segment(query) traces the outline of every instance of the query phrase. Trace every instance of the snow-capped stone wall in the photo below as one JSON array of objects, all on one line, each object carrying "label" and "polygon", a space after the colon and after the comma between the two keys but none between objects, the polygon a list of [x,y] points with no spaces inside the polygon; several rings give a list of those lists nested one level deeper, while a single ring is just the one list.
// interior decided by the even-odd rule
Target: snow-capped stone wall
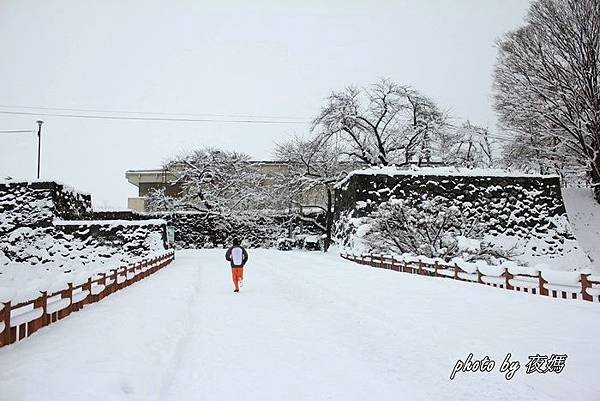
[{"label": "snow-capped stone wall", "polygon": [[71,269],[87,264],[125,262],[133,257],[145,256],[163,250],[166,238],[166,223],[161,220],[148,220],[141,222],[114,220],[92,220],[95,216],[92,210],[90,195],[81,194],[66,186],[55,182],[9,182],[0,184],[0,267],[15,264],[42,265],[47,268]]},{"label": "snow-capped stone wall", "polygon": [[[105,219],[135,220],[156,219],[166,220],[167,225],[174,228],[175,236],[175,246],[180,249],[196,249],[228,246],[234,237],[240,238],[247,247],[273,247],[279,238],[286,238],[290,230],[290,223],[292,233],[298,235],[319,235],[320,231],[313,221],[303,221],[298,216],[285,214],[272,216],[268,218],[264,216],[253,216],[249,220],[234,219],[229,216],[219,215],[211,215],[201,211],[150,213],[140,213],[132,211],[94,211],[94,218],[98,220]],[[319,224],[324,225],[323,215],[313,216]]]},{"label": "snow-capped stone wall", "polygon": [[208,215],[203,212],[174,212],[157,214],[154,215],[164,219],[175,229],[175,244],[177,248],[198,248],[225,247],[231,244],[233,237],[239,237],[247,247],[269,247],[273,239],[279,234],[271,221],[260,221],[260,219],[247,222],[239,221],[226,217],[228,216]]},{"label": "snow-capped stone wall", "polygon": [[487,235],[501,243],[513,245],[519,242],[520,261],[526,263],[548,263],[565,270],[580,269],[590,262],[580,249],[569,224],[561,195],[560,183],[558,176],[519,175],[497,170],[467,170],[427,168],[415,170],[403,170],[387,167],[355,171],[337,185],[335,197],[336,219],[335,231],[339,242],[346,247],[353,247],[368,230],[368,216],[382,203],[392,199],[408,199],[419,200],[435,198],[449,204],[458,201],[476,213],[481,223],[485,225]]},{"label": "snow-capped stone wall", "polygon": [[55,217],[66,219],[81,219],[90,214],[92,210],[90,195],[77,193],[67,186],[54,182],[31,182],[27,183],[21,182],[10,183],[0,183],[0,237],[10,233],[13,229],[21,227],[35,227],[50,226]]}]

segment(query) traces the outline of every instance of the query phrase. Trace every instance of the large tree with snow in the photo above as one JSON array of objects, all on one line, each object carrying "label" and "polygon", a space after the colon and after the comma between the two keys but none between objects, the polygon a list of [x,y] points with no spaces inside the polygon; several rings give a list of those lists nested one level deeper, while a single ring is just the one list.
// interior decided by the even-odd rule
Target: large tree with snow
[{"label": "large tree with snow", "polygon": [[[341,164],[342,158],[338,144],[333,138],[315,138],[307,139],[299,136],[295,136],[287,140],[276,144],[274,155],[277,160],[287,162],[289,167],[286,175],[282,178],[281,183],[284,189],[281,193],[287,193],[288,201],[297,207],[300,218],[305,218],[302,211],[306,208],[321,210],[326,218],[324,227],[312,218],[314,224],[322,230],[325,235],[324,248],[326,252],[331,243],[333,218],[333,185],[345,175]],[[305,195],[311,193],[322,194],[327,203],[313,202]]]},{"label": "large tree with snow", "polygon": [[440,133],[447,127],[447,118],[434,101],[409,86],[403,86],[386,79],[382,79],[365,89],[352,86],[340,91],[333,92],[327,99],[319,114],[314,121],[313,130],[318,140],[323,141],[335,137],[344,145],[342,151],[345,155],[370,165],[386,165],[416,160],[420,162],[429,159],[432,155],[433,143],[438,140]]},{"label": "large tree with snow", "polygon": [[[207,242],[215,244],[222,240],[222,234],[241,236],[249,238],[258,233],[275,232],[280,229],[271,212],[277,205],[278,198],[273,193],[274,188],[267,184],[268,178],[257,169],[246,154],[212,148],[203,148],[188,152],[173,158],[164,164],[163,168],[176,178],[172,183],[180,191],[174,196],[169,196],[163,188],[151,191],[146,199],[148,210],[158,212],[169,211],[197,211],[204,220],[208,233]],[[237,232],[241,228],[245,232]]]},{"label": "large tree with snow", "polygon": [[241,153],[213,148],[202,148],[178,156],[165,163],[163,168],[168,171],[176,177],[171,184],[179,188],[180,192],[176,197],[167,196],[162,190],[154,190],[148,198],[148,205],[151,210],[159,211],[166,210],[190,210],[205,211],[210,214],[225,214],[229,215],[268,208],[272,199],[264,184],[266,177],[250,165],[248,155]]},{"label": "large tree with snow", "polygon": [[533,157],[544,158],[549,166],[557,162],[571,167],[582,166],[589,176],[594,187],[596,200],[600,203],[600,0],[537,0],[532,3],[524,26],[505,35],[498,41],[498,56],[495,74],[495,107],[499,114],[501,123],[516,134],[513,152],[523,154],[526,148]]}]

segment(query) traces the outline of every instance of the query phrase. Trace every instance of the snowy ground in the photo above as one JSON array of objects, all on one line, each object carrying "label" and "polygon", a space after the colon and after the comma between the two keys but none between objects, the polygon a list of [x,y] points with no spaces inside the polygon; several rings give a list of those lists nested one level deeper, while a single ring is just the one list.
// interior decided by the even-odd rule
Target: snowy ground
[{"label": "snowy ground", "polygon": [[[220,250],[180,251],[175,262],[160,272],[56,324],[45,328],[27,340],[0,349],[0,400],[294,400],[597,400],[600,389],[598,378],[600,305],[541,297],[448,280],[429,278],[363,267],[329,254],[251,250],[243,292],[234,295],[227,265]],[[568,354],[565,370],[560,374],[525,374],[528,354]],[[454,364],[472,351],[477,359],[487,354],[498,366],[490,373],[459,373],[453,381],[448,380]],[[523,365],[510,382],[497,370],[507,352]]]},{"label": "snowy ground", "polygon": [[562,192],[569,219],[580,245],[593,261],[596,271],[600,271],[600,206],[593,198],[592,191],[588,188],[564,188]]}]

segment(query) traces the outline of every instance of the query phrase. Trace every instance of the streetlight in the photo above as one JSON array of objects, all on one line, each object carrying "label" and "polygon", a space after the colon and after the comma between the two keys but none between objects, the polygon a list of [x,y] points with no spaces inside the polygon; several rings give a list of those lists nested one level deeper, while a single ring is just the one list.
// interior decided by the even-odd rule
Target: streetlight
[{"label": "streetlight", "polygon": [[40,171],[41,151],[41,134],[42,124],[45,123],[41,120],[35,121],[38,125],[38,133],[37,131],[38,139],[38,147],[37,168],[37,178],[39,181],[40,177]]}]

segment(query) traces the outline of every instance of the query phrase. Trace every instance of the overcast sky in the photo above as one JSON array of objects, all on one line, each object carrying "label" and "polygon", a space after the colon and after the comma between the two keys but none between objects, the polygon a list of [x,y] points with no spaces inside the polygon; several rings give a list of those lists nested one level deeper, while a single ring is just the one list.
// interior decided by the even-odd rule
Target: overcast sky
[{"label": "overcast sky", "polygon": [[[496,38],[521,24],[529,2],[525,0],[296,1],[102,1],[0,0],[0,111],[36,111],[24,107],[40,107],[230,115],[255,115],[307,121],[315,116],[328,93],[351,84],[368,85],[383,76],[413,86],[433,98],[456,117],[492,127],[496,124],[490,98]],[[28,115],[19,116],[0,113],[0,130],[33,128],[38,117],[44,120],[42,178],[54,178],[93,195],[95,205],[125,208],[127,196],[136,196],[136,188],[125,181],[125,170],[159,167],[165,159],[184,150],[208,144],[243,151],[258,159],[270,159],[274,141],[308,130],[309,124],[258,124],[197,122],[119,121]],[[31,134],[0,134],[0,175],[34,179],[36,168],[36,137]]]}]

